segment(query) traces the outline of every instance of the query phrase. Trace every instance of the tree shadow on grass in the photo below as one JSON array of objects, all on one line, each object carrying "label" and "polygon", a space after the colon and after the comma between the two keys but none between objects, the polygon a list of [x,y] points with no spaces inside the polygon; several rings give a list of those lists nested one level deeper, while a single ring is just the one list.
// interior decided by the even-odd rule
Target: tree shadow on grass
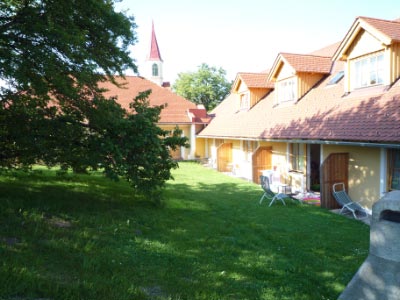
[{"label": "tree shadow on grass", "polygon": [[[135,198],[131,190],[126,190],[124,185],[99,185],[97,181],[80,185],[66,185],[64,180],[55,179],[44,186],[31,181],[16,184],[0,183],[0,189],[5,192],[0,196],[1,218],[0,237],[16,237],[18,242],[11,246],[0,243],[3,260],[1,279],[2,295],[52,297],[56,299],[133,299],[323,299],[336,299],[362,260],[366,246],[365,239],[344,234],[340,226],[351,231],[360,230],[358,223],[350,222],[318,208],[288,202],[286,206],[278,204],[271,207],[257,203],[263,192],[258,186],[240,181],[210,184],[200,183],[192,185],[173,183],[167,185],[165,207],[157,209]],[[70,228],[55,227],[49,220],[54,216],[72,223]]]},{"label": "tree shadow on grass", "polygon": [[[248,185],[240,186],[229,183],[225,184],[207,185],[199,183],[195,189],[185,186],[174,185],[174,190],[186,191],[190,190],[190,195],[184,200],[202,203],[194,218],[199,221],[182,222],[183,226],[177,230],[177,235],[169,238],[169,242],[176,241],[175,247],[181,247],[190,253],[194,253],[193,260],[201,263],[192,264],[193,272],[198,275],[203,286],[198,289],[222,293],[227,300],[231,297],[239,299],[263,299],[263,297],[274,299],[310,299],[335,298],[350,279],[364,253],[353,253],[351,245],[340,242],[343,232],[332,232],[335,222],[329,225],[329,220],[337,220],[337,217],[319,208],[304,206],[289,202],[286,207],[279,205],[268,207],[259,205],[258,200],[262,193],[258,190],[250,189]],[[344,265],[340,262],[344,259],[356,259],[356,263]],[[350,242],[357,242],[360,249],[366,248],[365,238],[361,244],[353,238]],[[188,241],[183,245],[179,246],[182,239]],[[329,233],[329,242],[323,242]]]}]

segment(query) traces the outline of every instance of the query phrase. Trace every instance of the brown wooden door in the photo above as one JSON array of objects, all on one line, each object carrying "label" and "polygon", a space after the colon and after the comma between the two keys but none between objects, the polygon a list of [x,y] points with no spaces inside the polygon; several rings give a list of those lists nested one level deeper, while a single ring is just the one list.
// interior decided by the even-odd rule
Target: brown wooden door
[{"label": "brown wooden door", "polygon": [[347,192],[348,190],[348,177],[349,153],[331,153],[325,160],[321,166],[321,207],[332,209],[340,208],[340,207],[334,198],[332,192],[332,184],[339,182],[344,182]]},{"label": "brown wooden door", "polygon": [[272,147],[260,147],[253,153],[252,158],[253,182],[260,184],[260,180],[259,178],[261,174],[262,176],[262,170],[271,170],[272,168]]},{"label": "brown wooden door", "polygon": [[225,143],[221,145],[220,145],[217,150],[217,170],[221,172],[230,172],[232,169],[232,143]]}]

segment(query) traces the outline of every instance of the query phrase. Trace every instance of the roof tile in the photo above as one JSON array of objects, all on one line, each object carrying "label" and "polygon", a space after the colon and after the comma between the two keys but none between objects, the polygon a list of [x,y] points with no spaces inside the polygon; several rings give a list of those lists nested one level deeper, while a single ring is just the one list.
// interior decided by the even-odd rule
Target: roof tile
[{"label": "roof tile", "polygon": [[130,111],[129,105],[138,94],[145,91],[150,90],[152,91],[149,97],[150,106],[158,106],[167,104],[165,108],[161,111],[159,123],[171,123],[175,124],[182,123],[191,123],[192,121],[188,113],[190,109],[198,109],[197,105],[172,92],[169,89],[161,87],[154,83],[142,77],[134,76],[125,76],[125,79],[117,76],[115,78],[118,83],[122,85],[120,88],[109,81],[100,83],[99,86],[106,89],[107,91],[103,93],[106,97],[111,97],[116,96],[122,107]]}]

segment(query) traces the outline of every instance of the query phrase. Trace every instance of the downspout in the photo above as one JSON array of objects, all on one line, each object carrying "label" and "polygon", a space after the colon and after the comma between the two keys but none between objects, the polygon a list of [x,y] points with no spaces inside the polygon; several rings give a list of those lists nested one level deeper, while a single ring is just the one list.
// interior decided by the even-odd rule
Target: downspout
[{"label": "downspout", "polygon": [[387,191],[386,189],[387,185],[387,153],[386,149],[382,148],[380,150],[380,195],[382,198]]}]

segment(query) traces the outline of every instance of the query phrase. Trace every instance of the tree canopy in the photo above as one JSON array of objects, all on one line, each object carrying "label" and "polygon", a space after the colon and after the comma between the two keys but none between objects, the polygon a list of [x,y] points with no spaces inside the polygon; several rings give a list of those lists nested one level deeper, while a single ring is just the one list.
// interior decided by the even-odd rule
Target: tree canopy
[{"label": "tree canopy", "polygon": [[201,64],[196,72],[180,73],[176,81],[173,86],[173,90],[179,95],[197,104],[203,104],[207,111],[212,109],[216,106],[230,93],[231,83],[226,80],[226,71],[221,68],[211,67],[204,63]]},{"label": "tree canopy", "polygon": [[187,144],[186,139],[179,136],[179,129],[172,134],[156,126],[162,107],[150,107],[148,100],[149,91],[139,95],[132,95],[132,112],[122,109],[116,99],[105,99],[97,83],[106,80],[113,81],[113,75],[122,75],[127,68],[137,70],[128,48],[136,42],[136,26],[134,17],[116,11],[112,0],[2,0],[0,4],[0,78],[3,82],[0,91],[0,167],[27,167],[39,162],[49,165],[60,165],[66,169],[70,167],[77,171],[102,168],[110,178],[124,177],[136,188],[148,196],[154,196],[167,179],[171,178],[170,169],[176,165],[169,155],[169,149]]}]

